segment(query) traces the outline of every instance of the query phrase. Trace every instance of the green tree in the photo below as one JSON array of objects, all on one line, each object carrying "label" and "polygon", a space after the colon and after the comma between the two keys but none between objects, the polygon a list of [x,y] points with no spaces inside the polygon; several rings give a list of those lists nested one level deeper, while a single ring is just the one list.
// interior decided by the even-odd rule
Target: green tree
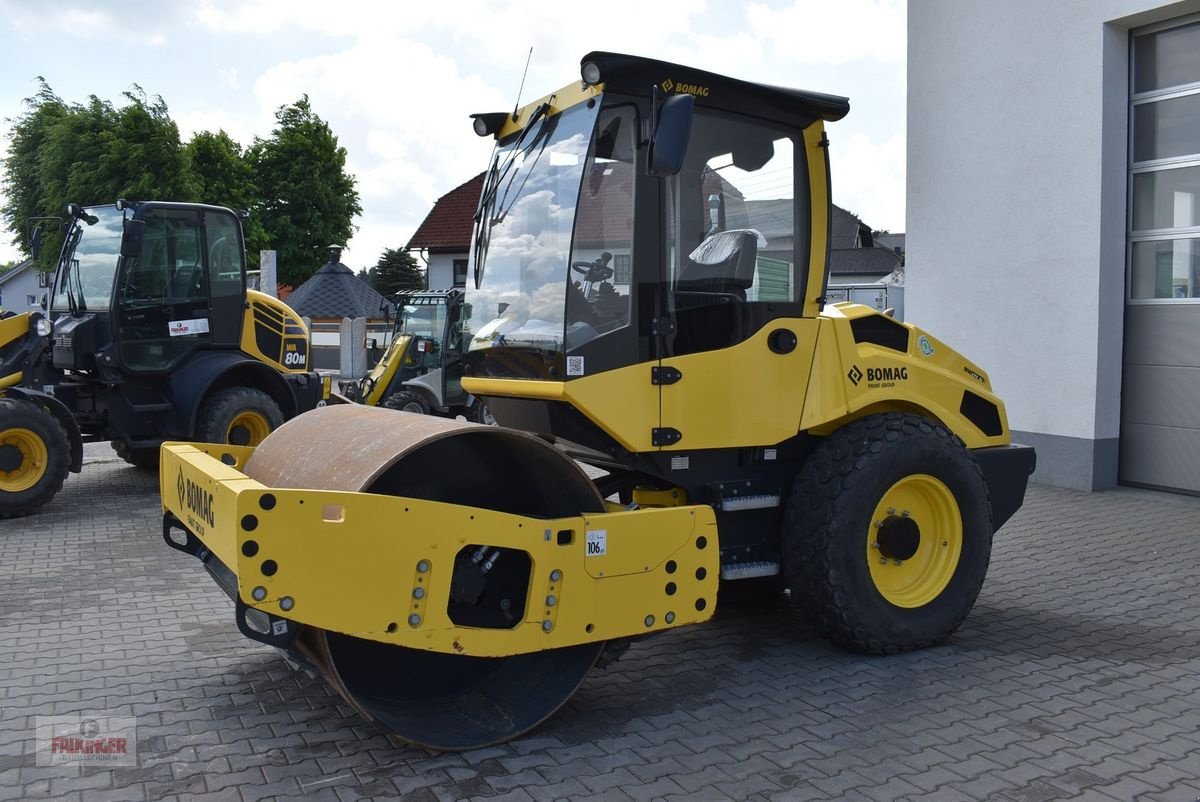
[{"label": "green tree", "polygon": [[[207,131],[197,132],[184,148],[194,188],[193,201],[239,210],[250,210],[260,205],[261,201],[252,165],[243,153],[240,145],[222,130],[215,133]],[[258,266],[259,250],[269,247],[270,239],[261,220],[253,214],[243,222],[248,262],[251,266]]]},{"label": "green tree", "polygon": [[256,139],[247,153],[262,197],[254,211],[270,237],[270,244],[278,253],[279,281],[298,286],[325,262],[325,250],[330,243],[343,243],[350,239],[354,230],[353,219],[362,212],[354,178],[345,172],[346,152],[326,122],[314,113],[306,95],[293,104],[279,108],[276,113],[277,126],[268,140]]},{"label": "green tree", "polygon": [[375,266],[370,269],[368,280],[372,287],[382,295],[387,296],[401,290],[425,289],[425,273],[418,265],[414,257],[406,251],[388,248],[384,250]]},{"label": "green tree", "polygon": [[[38,93],[25,101],[26,111],[13,121],[9,149],[4,159],[3,181],[8,198],[0,213],[15,245],[27,252],[30,221],[38,217],[61,217],[68,202],[90,205],[109,203],[120,197],[135,199],[186,198],[193,192],[178,131],[161,97],[149,98],[139,86],[123,95],[127,103],[120,108],[91,95],[85,104],[67,104],[41,79]],[[39,263],[43,267],[51,265],[62,240],[55,225],[43,226],[44,235]]]}]

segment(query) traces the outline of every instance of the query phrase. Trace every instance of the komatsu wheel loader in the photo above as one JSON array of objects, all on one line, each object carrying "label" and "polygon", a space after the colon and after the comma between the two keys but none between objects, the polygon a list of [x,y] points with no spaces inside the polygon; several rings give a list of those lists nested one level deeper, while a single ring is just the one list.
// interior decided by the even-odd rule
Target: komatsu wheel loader
[{"label": "komatsu wheel loader", "polygon": [[[318,410],[286,424],[256,449],[166,445],[161,470],[165,541],[203,561],[235,603],[235,621],[245,635],[304,655],[359,712],[405,741],[441,749],[470,748],[509,739],[539,724],[568,699],[592,667],[634,639],[711,618],[721,583],[778,575],[816,628],[844,647],[873,654],[905,651],[945,641],[968,615],[984,581],[994,532],[1020,507],[1035,458],[1032,449],[1012,444],[1005,411],[984,370],[926,331],[856,304],[825,305],[831,200],[826,125],[849,112],[845,98],[761,85],[650,59],[598,52],[583,57],[580,79],[516,112],[474,115],[476,132],[497,139],[478,209],[464,327],[467,390],[487,400],[500,428],[348,405]],[[605,472],[593,481],[580,463]]]},{"label": "komatsu wheel loader", "polygon": [[109,441],[124,460],[144,468],[157,466],[160,443],[169,439],[254,445],[290,417],[319,405],[330,389],[308,366],[309,336],[303,321],[284,303],[248,288],[240,216],[225,208],[185,203],[118,201],[115,205],[91,207],[68,205],[64,239],[45,314],[34,312],[0,317],[0,519],[32,513],[55,497],[68,473],[81,470],[83,442]]},{"label": "komatsu wheel loader", "polygon": [[[341,388],[346,398],[353,402],[422,414],[434,414],[449,417],[463,416],[467,420],[491,425],[496,423],[485,403],[462,388],[464,365],[462,357],[462,315],[464,291],[460,289],[403,290],[395,296],[395,317],[390,341],[379,360],[361,380],[344,380]],[[368,350],[378,352],[375,342],[368,338]]]}]

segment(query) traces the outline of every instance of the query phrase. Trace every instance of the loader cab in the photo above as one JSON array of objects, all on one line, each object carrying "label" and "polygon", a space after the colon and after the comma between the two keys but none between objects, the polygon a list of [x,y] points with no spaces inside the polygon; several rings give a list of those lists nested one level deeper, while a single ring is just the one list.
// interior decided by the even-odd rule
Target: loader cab
[{"label": "loader cab", "polygon": [[[648,59],[595,52],[584,58],[584,80],[529,106],[496,128],[497,144],[480,201],[467,297],[472,311],[465,323],[468,365],[472,376],[562,382],[642,363],[733,346],[749,338],[773,318],[816,318],[825,282],[829,194],[822,122],[845,115],[845,99],[752,84]],[[692,108],[682,130],[677,108],[668,125],[663,120],[665,102],[688,94]],[[664,152],[677,148],[675,163],[663,168]]]},{"label": "loader cab", "polygon": [[116,205],[89,208],[69,207],[68,230],[59,262],[50,309],[55,328],[54,366],[69,370],[115,369],[134,374],[167,373],[199,347],[238,347],[246,294],[244,251],[240,219],[227,209],[193,204],[121,202]]}]

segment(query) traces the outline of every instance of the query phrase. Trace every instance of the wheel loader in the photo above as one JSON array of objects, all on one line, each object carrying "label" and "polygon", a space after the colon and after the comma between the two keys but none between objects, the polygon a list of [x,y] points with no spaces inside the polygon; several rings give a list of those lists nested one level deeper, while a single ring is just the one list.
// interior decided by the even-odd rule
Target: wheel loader
[{"label": "wheel loader", "polygon": [[594,51],[583,58],[579,80],[516,111],[474,115],[474,130],[497,141],[478,206],[463,325],[467,391],[486,400],[500,427],[350,406],[329,407],[290,421],[255,449],[167,444],[160,469],[165,541],[201,560],[234,603],[235,621],[245,636],[304,656],[364,717],[405,741],[437,749],[467,749],[514,738],[545,720],[575,692],[593,666],[610,662],[630,641],[711,618],[721,585],[777,576],[813,627],[847,649],[883,655],[938,644],[950,637],[969,613],[985,579],[993,535],[1022,504],[1035,451],[1012,443],[1005,410],[984,369],[929,332],[857,304],[825,304],[831,199],[826,125],[849,112],[845,98],[758,84],[645,58]]},{"label": "wheel loader", "polygon": [[81,471],[83,442],[111,441],[118,455],[136,466],[155,467],[163,440],[190,440],[247,445],[258,444],[286,419],[316,406],[329,396],[329,386],[308,368],[309,336],[303,321],[286,305],[265,294],[248,289],[240,215],[224,208],[199,204],[119,201],[112,205],[85,208],[71,203],[61,227],[65,235],[45,313],[29,312],[0,318],[0,519],[32,513],[50,501],[61,488],[68,472]]},{"label": "wheel loader", "polygon": [[[394,322],[390,340],[382,355],[366,376],[358,380],[345,380],[340,384],[343,395],[352,402],[422,414],[435,414],[446,417],[463,417],[468,420],[491,425],[496,423],[485,403],[463,389],[461,381],[463,374],[461,323],[464,291],[460,289],[402,291],[396,294]],[[367,341],[369,351],[378,353],[378,342],[370,337]]]}]

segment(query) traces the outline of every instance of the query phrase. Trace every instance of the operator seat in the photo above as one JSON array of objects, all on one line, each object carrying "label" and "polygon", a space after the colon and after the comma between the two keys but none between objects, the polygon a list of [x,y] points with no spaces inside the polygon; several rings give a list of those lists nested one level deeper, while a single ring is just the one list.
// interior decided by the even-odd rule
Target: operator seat
[{"label": "operator seat", "polygon": [[676,287],[677,291],[687,293],[711,293],[731,295],[742,301],[746,301],[746,290],[753,285],[757,256],[759,233],[749,229],[738,229],[719,232],[708,237],[690,254],[684,264]]}]

